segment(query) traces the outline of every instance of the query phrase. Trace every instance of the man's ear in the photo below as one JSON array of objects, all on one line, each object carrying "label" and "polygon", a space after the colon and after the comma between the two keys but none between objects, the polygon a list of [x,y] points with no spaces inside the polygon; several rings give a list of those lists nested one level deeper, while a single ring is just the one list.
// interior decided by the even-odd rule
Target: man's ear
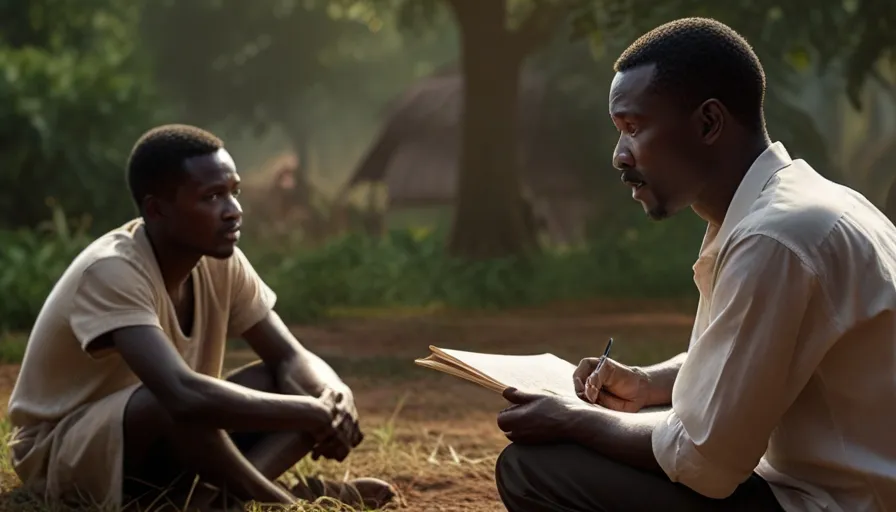
[{"label": "man's ear", "polygon": [[709,99],[702,103],[695,111],[695,121],[699,129],[699,136],[702,143],[706,145],[712,145],[718,140],[725,126],[725,122],[727,115],[727,110],[717,99]]},{"label": "man's ear", "polygon": [[141,211],[143,212],[143,216],[145,220],[154,220],[163,218],[167,216],[167,210],[166,206],[160,197],[152,195],[148,195],[143,198]]}]

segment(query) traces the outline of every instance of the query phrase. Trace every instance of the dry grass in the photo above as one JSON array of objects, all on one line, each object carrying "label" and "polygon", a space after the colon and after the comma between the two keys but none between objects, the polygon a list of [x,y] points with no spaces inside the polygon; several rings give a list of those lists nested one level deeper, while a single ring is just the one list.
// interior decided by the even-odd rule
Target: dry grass
[{"label": "dry grass", "polygon": [[[528,311],[519,315],[470,316],[466,317],[416,316],[384,319],[370,318],[341,319],[324,325],[296,329],[299,336],[310,348],[327,359],[354,389],[367,438],[344,463],[304,460],[285,479],[316,475],[336,479],[374,476],[394,483],[402,494],[406,510],[417,512],[492,512],[504,510],[495,488],[493,474],[495,459],[507,442],[495,424],[495,414],[506,405],[499,396],[468,383],[413,366],[412,358],[426,355],[430,344],[464,349],[521,353],[553,352],[572,361],[601,350],[607,336],[615,337],[614,357],[635,364],[645,364],[674,355],[685,347],[690,327],[690,316],[672,311],[657,315],[635,305],[627,305],[626,312],[579,305],[574,310]],[[0,455],[0,512],[8,510],[32,512],[53,510],[16,490],[19,484],[4,453]],[[5,404],[16,370],[13,366],[0,366],[0,404]],[[296,511],[352,510],[334,503],[298,504],[290,509]],[[154,510],[183,510],[183,503],[166,503],[164,498],[155,504]],[[242,352],[230,358],[231,367],[242,364],[253,355]],[[8,432],[8,424],[0,418],[0,436]],[[246,510],[258,511],[263,507],[252,504]]]},{"label": "dry grass", "polygon": [[[500,401],[490,394],[463,383],[446,382],[446,393],[456,398],[448,401],[447,406],[460,407],[457,397],[468,396],[471,392],[479,396],[474,410],[465,419],[462,414],[454,421],[438,420],[429,422],[413,411],[407,419],[402,417],[404,404],[410,404],[410,409],[419,411],[422,406],[445,398],[428,390],[422,393],[405,392],[389,416],[375,412],[365,416],[366,439],[345,462],[302,460],[291,473],[284,476],[284,482],[291,486],[303,475],[324,477],[339,480],[365,476],[384,478],[397,486],[408,509],[423,511],[502,511],[493,482],[493,470],[496,457],[506,442],[494,424],[494,416],[482,413],[479,404],[491,402],[500,407]],[[54,510],[17,489],[19,484],[4,453],[0,458],[0,510],[18,510],[24,512],[64,511],[58,507]],[[304,512],[333,511],[355,512],[352,508],[330,501],[323,500],[317,504],[302,503],[287,510]],[[184,510],[183,501],[175,502],[163,495],[152,504],[130,507],[140,511]],[[400,393],[398,388],[387,389],[369,390],[373,396],[388,392]],[[0,424],[0,431],[5,437],[10,429],[8,423],[4,420]],[[250,504],[246,510],[257,511],[263,508],[257,504]],[[363,401],[365,395],[361,391],[358,398]]]}]

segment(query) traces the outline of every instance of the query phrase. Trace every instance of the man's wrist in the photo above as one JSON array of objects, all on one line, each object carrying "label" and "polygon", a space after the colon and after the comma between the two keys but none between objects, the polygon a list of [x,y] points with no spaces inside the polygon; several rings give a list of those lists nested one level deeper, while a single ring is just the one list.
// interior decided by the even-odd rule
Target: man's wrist
[{"label": "man's wrist", "polygon": [[608,430],[608,422],[614,421],[611,411],[600,406],[588,404],[584,404],[571,411],[571,421],[566,422],[568,429],[565,437],[574,442],[589,447],[596,448],[595,441],[604,438]]},{"label": "man's wrist", "polygon": [[320,396],[324,389],[322,386],[314,386],[305,376],[306,371],[303,366],[292,361],[284,361],[275,368],[274,375],[278,389],[282,392],[295,395],[304,395],[316,398]]},{"label": "man's wrist", "polygon": [[645,407],[668,405],[671,401],[671,390],[663,389],[663,386],[659,386],[656,378],[647,370],[642,367],[632,367],[632,370],[636,372],[643,380],[646,391],[646,398]]}]

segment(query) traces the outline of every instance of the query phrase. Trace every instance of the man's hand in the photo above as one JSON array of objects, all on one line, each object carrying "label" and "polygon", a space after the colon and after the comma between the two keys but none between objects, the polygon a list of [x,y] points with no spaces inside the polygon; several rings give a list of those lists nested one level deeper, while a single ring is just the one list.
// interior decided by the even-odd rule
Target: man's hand
[{"label": "man's hand", "polygon": [[[642,409],[647,403],[650,396],[650,382],[648,376],[643,370],[627,366],[608,358],[598,357],[582,359],[573,376],[576,393],[583,401],[605,407],[617,411],[635,413]],[[596,373],[595,371],[601,360],[605,360]]]},{"label": "man's hand", "polygon": [[316,435],[317,444],[313,451],[315,459],[322,456],[341,461],[361,442],[363,436],[358,425],[358,416],[352,392],[325,361],[302,346],[275,312],[270,311],[267,316],[242,335],[263,361],[274,370],[276,385],[281,393],[307,396],[317,398],[323,410],[328,411],[327,431],[322,435]]},{"label": "man's hand", "polygon": [[286,365],[278,372],[277,381],[281,390],[288,393],[316,396],[330,413],[330,429],[327,435],[319,439],[312,453],[314,461],[322,457],[342,462],[364,438],[358,422],[358,414],[351,389],[341,381],[337,383],[326,383],[301,366]]},{"label": "man's hand", "polygon": [[590,407],[575,399],[554,395],[529,393],[511,388],[504,391],[503,397],[513,404],[498,415],[498,426],[513,443],[539,443],[571,439],[575,437],[573,431],[577,419],[584,409]]},{"label": "man's hand", "polygon": [[321,457],[342,462],[348,455],[352,449],[358,446],[364,438],[359,426],[357,410],[354,405],[352,393],[345,385],[343,389],[337,390],[330,388],[326,388],[319,399],[330,408],[332,421],[333,433],[327,438],[318,443],[312,452],[312,456],[315,461]]}]

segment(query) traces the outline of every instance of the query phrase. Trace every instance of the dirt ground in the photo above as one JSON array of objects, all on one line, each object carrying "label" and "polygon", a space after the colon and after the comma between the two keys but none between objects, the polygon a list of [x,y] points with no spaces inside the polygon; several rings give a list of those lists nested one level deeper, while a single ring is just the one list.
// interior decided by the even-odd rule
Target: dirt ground
[{"label": "dirt ground", "polygon": [[[429,346],[518,354],[551,352],[572,362],[602,351],[608,337],[614,337],[613,357],[632,364],[647,364],[676,354],[685,348],[693,317],[688,304],[611,302],[559,306],[500,314],[405,315],[388,317],[342,318],[318,325],[294,328],[301,341],[325,359],[353,386],[367,435],[359,450],[341,465],[303,461],[298,470],[339,478],[366,475],[383,477],[398,485],[406,502],[406,510],[420,511],[487,512],[504,510],[494,485],[493,472],[495,459],[507,442],[495,423],[495,414],[506,406],[500,396],[467,383],[414,365],[413,359],[427,355]],[[0,477],[0,510],[21,510],[13,491],[16,483],[8,471]],[[0,366],[0,404],[5,404],[16,373],[15,366]],[[255,359],[252,353],[244,348],[234,348],[227,365],[233,368]],[[0,457],[0,472],[5,463]]]}]

